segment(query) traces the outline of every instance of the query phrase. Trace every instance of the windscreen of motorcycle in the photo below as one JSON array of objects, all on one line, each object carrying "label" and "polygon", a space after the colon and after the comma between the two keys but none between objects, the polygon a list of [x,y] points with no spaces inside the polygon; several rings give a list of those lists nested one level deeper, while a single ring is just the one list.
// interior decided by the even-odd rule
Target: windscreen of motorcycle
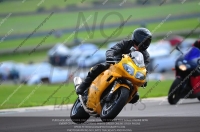
[{"label": "windscreen of motorcycle", "polygon": [[194,47],[190,48],[190,50],[184,55],[184,59],[189,61],[190,60],[197,59],[195,58],[200,58],[200,50],[198,48]]},{"label": "windscreen of motorcycle", "polygon": [[132,59],[138,67],[145,67],[144,60],[144,58],[141,52],[137,51],[133,51],[132,53],[131,51],[131,57]]}]

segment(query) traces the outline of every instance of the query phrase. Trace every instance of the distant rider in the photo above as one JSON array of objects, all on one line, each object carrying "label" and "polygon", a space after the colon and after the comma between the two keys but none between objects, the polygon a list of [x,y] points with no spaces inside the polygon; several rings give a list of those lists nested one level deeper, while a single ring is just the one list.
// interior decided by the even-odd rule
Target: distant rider
[{"label": "distant rider", "polygon": [[198,40],[196,40],[193,45],[195,47],[199,48],[200,50],[200,39]]}]

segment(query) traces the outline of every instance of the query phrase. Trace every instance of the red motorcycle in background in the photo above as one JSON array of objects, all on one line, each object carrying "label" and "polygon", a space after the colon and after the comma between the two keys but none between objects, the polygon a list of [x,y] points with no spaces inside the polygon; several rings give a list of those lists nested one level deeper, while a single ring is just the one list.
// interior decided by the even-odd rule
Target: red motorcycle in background
[{"label": "red motorcycle in background", "polygon": [[198,98],[199,101],[200,99],[200,51],[198,48],[194,47],[193,47],[189,49],[189,51],[183,54],[176,60],[175,65],[175,75],[176,77],[169,90],[168,95],[168,100],[169,104],[173,105],[177,103],[181,98],[187,99],[188,98]]}]

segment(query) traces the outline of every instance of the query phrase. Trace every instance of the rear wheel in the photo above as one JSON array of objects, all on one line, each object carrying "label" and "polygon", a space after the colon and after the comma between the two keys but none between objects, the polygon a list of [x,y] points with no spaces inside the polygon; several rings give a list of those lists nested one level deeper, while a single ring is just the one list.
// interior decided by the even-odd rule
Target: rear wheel
[{"label": "rear wheel", "polygon": [[197,98],[200,102],[200,97],[198,97]]},{"label": "rear wheel", "polygon": [[124,87],[121,87],[114,92],[110,102],[106,102],[103,106],[100,116],[101,120],[104,122],[112,121],[120,112],[126,104],[129,96],[129,91],[128,89]]},{"label": "rear wheel", "polygon": [[86,112],[85,112],[84,108],[83,108],[79,99],[77,99],[74,104],[72,108],[70,113],[70,117],[73,122],[78,124],[83,123],[86,121],[87,121],[87,119],[91,116]]},{"label": "rear wheel", "polygon": [[169,91],[168,96],[168,100],[169,104],[173,105],[177,103],[180,99],[181,96],[179,94],[180,86],[178,85],[180,85],[182,80],[180,78],[176,78],[172,84]]}]

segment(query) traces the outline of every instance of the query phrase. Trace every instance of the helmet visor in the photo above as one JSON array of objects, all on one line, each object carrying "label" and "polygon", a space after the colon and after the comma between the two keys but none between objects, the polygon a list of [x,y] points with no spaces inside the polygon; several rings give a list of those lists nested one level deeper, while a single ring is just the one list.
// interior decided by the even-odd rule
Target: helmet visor
[{"label": "helmet visor", "polygon": [[146,38],[141,42],[140,43],[136,42],[138,46],[138,49],[144,51],[142,50],[146,50],[149,46],[151,42],[151,38],[148,37]]}]

